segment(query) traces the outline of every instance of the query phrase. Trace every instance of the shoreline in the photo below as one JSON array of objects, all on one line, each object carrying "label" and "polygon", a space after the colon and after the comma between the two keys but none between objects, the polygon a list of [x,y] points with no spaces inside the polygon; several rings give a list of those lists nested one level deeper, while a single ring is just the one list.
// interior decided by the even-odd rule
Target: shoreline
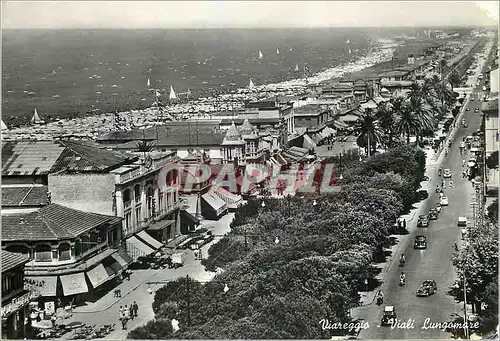
[{"label": "shoreline", "polygon": [[[341,64],[316,73],[307,78],[298,78],[287,80],[282,82],[258,85],[251,91],[247,88],[240,88],[230,92],[220,94],[218,98],[211,96],[207,98],[202,96],[178,103],[164,103],[164,113],[168,115],[197,115],[198,111],[191,111],[193,107],[206,107],[205,102],[211,108],[203,116],[208,115],[212,112],[217,102],[232,102],[231,109],[237,108],[234,104],[235,98],[241,106],[244,100],[257,100],[261,98],[284,92],[288,95],[293,96],[304,92],[308,84],[331,80],[336,80],[346,75],[363,70],[391,59],[399,44],[395,40],[384,38],[374,39],[370,51],[365,55],[360,57],[356,60]],[[40,130],[44,127],[67,123],[74,121],[83,121],[98,117],[104,123],[108,121],[112,123],[115,114],[109,110],[71,114],[58,120],[55,116],[46,117],[47,121],[44,125],[38,126],[21,125],[8,130],[27,129]],[[148,121],[152,121],[148,116],[157,116],[155,106],[151,104],[142,108],[129,108],[124,111],[117,112],[118,116],[136,125],[135,129],[140,129]],[[228,107],[219,108],[218,112],[231,111]],[[142,117],[142,124],[138,124]]]}]

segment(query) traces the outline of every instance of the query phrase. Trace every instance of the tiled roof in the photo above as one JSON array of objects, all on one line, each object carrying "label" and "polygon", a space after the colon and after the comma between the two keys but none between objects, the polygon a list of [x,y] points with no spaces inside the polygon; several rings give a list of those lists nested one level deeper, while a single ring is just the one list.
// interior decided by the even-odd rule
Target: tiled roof
[{"label": "tiled roof", "polygon": [[10,176],[21,175],[41,175],[61,171],[84,172],[101,172],[121,165],[136,158],[99,148],[96,144],[78,141],[9,141],[2,144],[2,175]]},{"label": "tiled roof", "polygon": [[2,273],[7,271],[20,265],[24,264],[29,261],[29,256],[28,254],[24,254],[9,252],[10,251],[1,250],[1,265]]},{"label": "tiled roof", "polygon": [[[277,118],[250,118],[249,120],[250,124],[254,125],[263,124],[272,124],[279,123],[281,119]],[[233,120],[236,125],[242,125],[244,121],[244,119],[240,119],[238,118],[234,119],[228,118],[223,118],[225,119],[221,119],[220,124],[223,125],[228,125],[232,124]]]},{"label": "tiled roof", "polygon": [[2,143],[2,175],[23,175],[48,174],[52,167],[63,152],[65,148],[59,144],[52,141],[9,141]]},{"label": "tiled roof", "polygon": [[2,206],[32,206],[47,205],[47,196],[48,190],[47,186],[26,186],[24,187],[2,187]]},{"label": "tiled roof", "polygon": [[100,148],[100,146],[93,143],[87,143],[80,141],[59,141],[60,144],[66,147],[61,155],[52,168],[51,172],[65,171],[76,172],[100,172],[115,168],[116,168],[137,158],[136,156],[131,156],[121,153]]},{"label": "tiled roof", "polygon": [[73,238],[98,226],[105,223],[114,224],[122,219],[117,217],[79,211],[56,204],[51,204],[42,208],[36,212],[7,215],[2,215],[2,241],[9,241],[36,240],[56,240]]}]

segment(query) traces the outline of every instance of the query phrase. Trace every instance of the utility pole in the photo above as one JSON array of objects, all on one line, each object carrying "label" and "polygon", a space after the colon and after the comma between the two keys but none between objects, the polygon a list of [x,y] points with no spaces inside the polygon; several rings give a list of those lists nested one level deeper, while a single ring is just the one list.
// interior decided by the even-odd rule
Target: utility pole
[{"label": "utility pole", "polygon": [[187,323],[189,327],[191,325],[190,310],[190,279],[189,275],[186,275],[186,283],[187,289],[186,287],[187,295]]}]

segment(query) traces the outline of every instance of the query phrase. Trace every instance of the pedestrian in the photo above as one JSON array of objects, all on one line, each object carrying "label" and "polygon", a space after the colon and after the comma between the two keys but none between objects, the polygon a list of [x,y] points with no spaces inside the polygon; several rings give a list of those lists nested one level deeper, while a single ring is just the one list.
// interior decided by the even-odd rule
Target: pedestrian
[{"label": "pedestrian", "polygon": [[121,293],[121,289],[117,289],[116,292],[117,290],[117,297],[121,298],[122,297]]},{"label": "pedestrian", "polygon": [[463,168],[462,173],[463,178],[467,177],[466,176],[466,170],[464,169]]},{"label": "pedestrian", "polygon": [[453,180],[450,179],[449,184],[450,188],[453,188],[454,187],[454,183]]},{"label": "pedestrian", "polygon": [[56,321],[57,319],[55,315],[54,314],[51,318],[52,328],[54,328],[55,330],[56,326]]},{"label": "pedestrian", "polygon": [[132,319],[133,321],[134,317],[134,313],[133,308],[134,310],[132,303],[129,308],[129,313],[130,319]]},{"label": "pedestrian", "polygon": [[133,302],[133,306],[134,316],[137,317],[138,315],[138,303],[137,305],[136,301]]},{"label": "pedestrian", "polygon": [[123,311],[123,316],[122,325],[123,329],[126,329],[126,326],[129,318],[130,318],[128,306],[126,305],[125,304]]},{"label": "pedestrian", "polygon": [[406,221],[407,220],[403,219],[403,228],[406,229]]}]

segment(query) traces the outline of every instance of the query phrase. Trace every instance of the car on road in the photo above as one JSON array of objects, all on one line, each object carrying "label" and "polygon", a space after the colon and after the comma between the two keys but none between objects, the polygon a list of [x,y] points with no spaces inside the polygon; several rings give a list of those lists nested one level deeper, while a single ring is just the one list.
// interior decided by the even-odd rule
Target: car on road
[{"label": "car on road", "polygon": [[470,107],[468,107],[467,106],[466,111],[470,111]]},{"label": "car on road", "polygon": [[427,244],[426,237],[421,235],[419,235],[415,237],[414,244],[414,249],[425,249],[427,248]]},{"label": "car on road", "polygon": [[469,101],[474,101],[474,98],[472,97],[471,96]]},{"label": "car on road", "polygon": [[428,227],[429,225],[429,219],[428,215],[420,215],[418,219],[417,226],[418,227]]},{"label": "car on road", "polygon": [[444,196],[440,198],[440,202],[441,206],[448,206],[449,203],[448,198],[449,197]]},{"label": "car on road", "polygon": [[479,108],[475,108],[474,111],[474,113],[478,113],[479,112]]},{"label": "car on road", "polygon": [[433,280],[425,280],[417,290],[416,292],[416,296],[419,297],[427,297],[436,293],[437,291],[437,285],[435,281]]},{"label": "car on road", "polygon": [[477,162],[477,158],[475,156],[471,156],[469,159],[467,164],[469,168],[471,168],[475,166]]},{"label": "car on road", "polygon": [[436,208],[433,208],[429,210],[429,215],[428,213],[429,220],[437,220],[438,218],[438,213],[439,213]]},{"label": "car on road", "polygon": [[468,222],[467,217],[460,217],[459,216],[457,225],[460,226],[467,226]]},{"label": "car on road", "polygon": [[443,177],[446,178],[451,178],[452,174],[451,169],[444,169],[443,173]]},{"label": "car on road", "polygon": [[384,309],[383,315],[381,321],[381,325],[384,326],[391,325],[396,322],[397,315],[396,314],[394,306],[385,306]]}]

